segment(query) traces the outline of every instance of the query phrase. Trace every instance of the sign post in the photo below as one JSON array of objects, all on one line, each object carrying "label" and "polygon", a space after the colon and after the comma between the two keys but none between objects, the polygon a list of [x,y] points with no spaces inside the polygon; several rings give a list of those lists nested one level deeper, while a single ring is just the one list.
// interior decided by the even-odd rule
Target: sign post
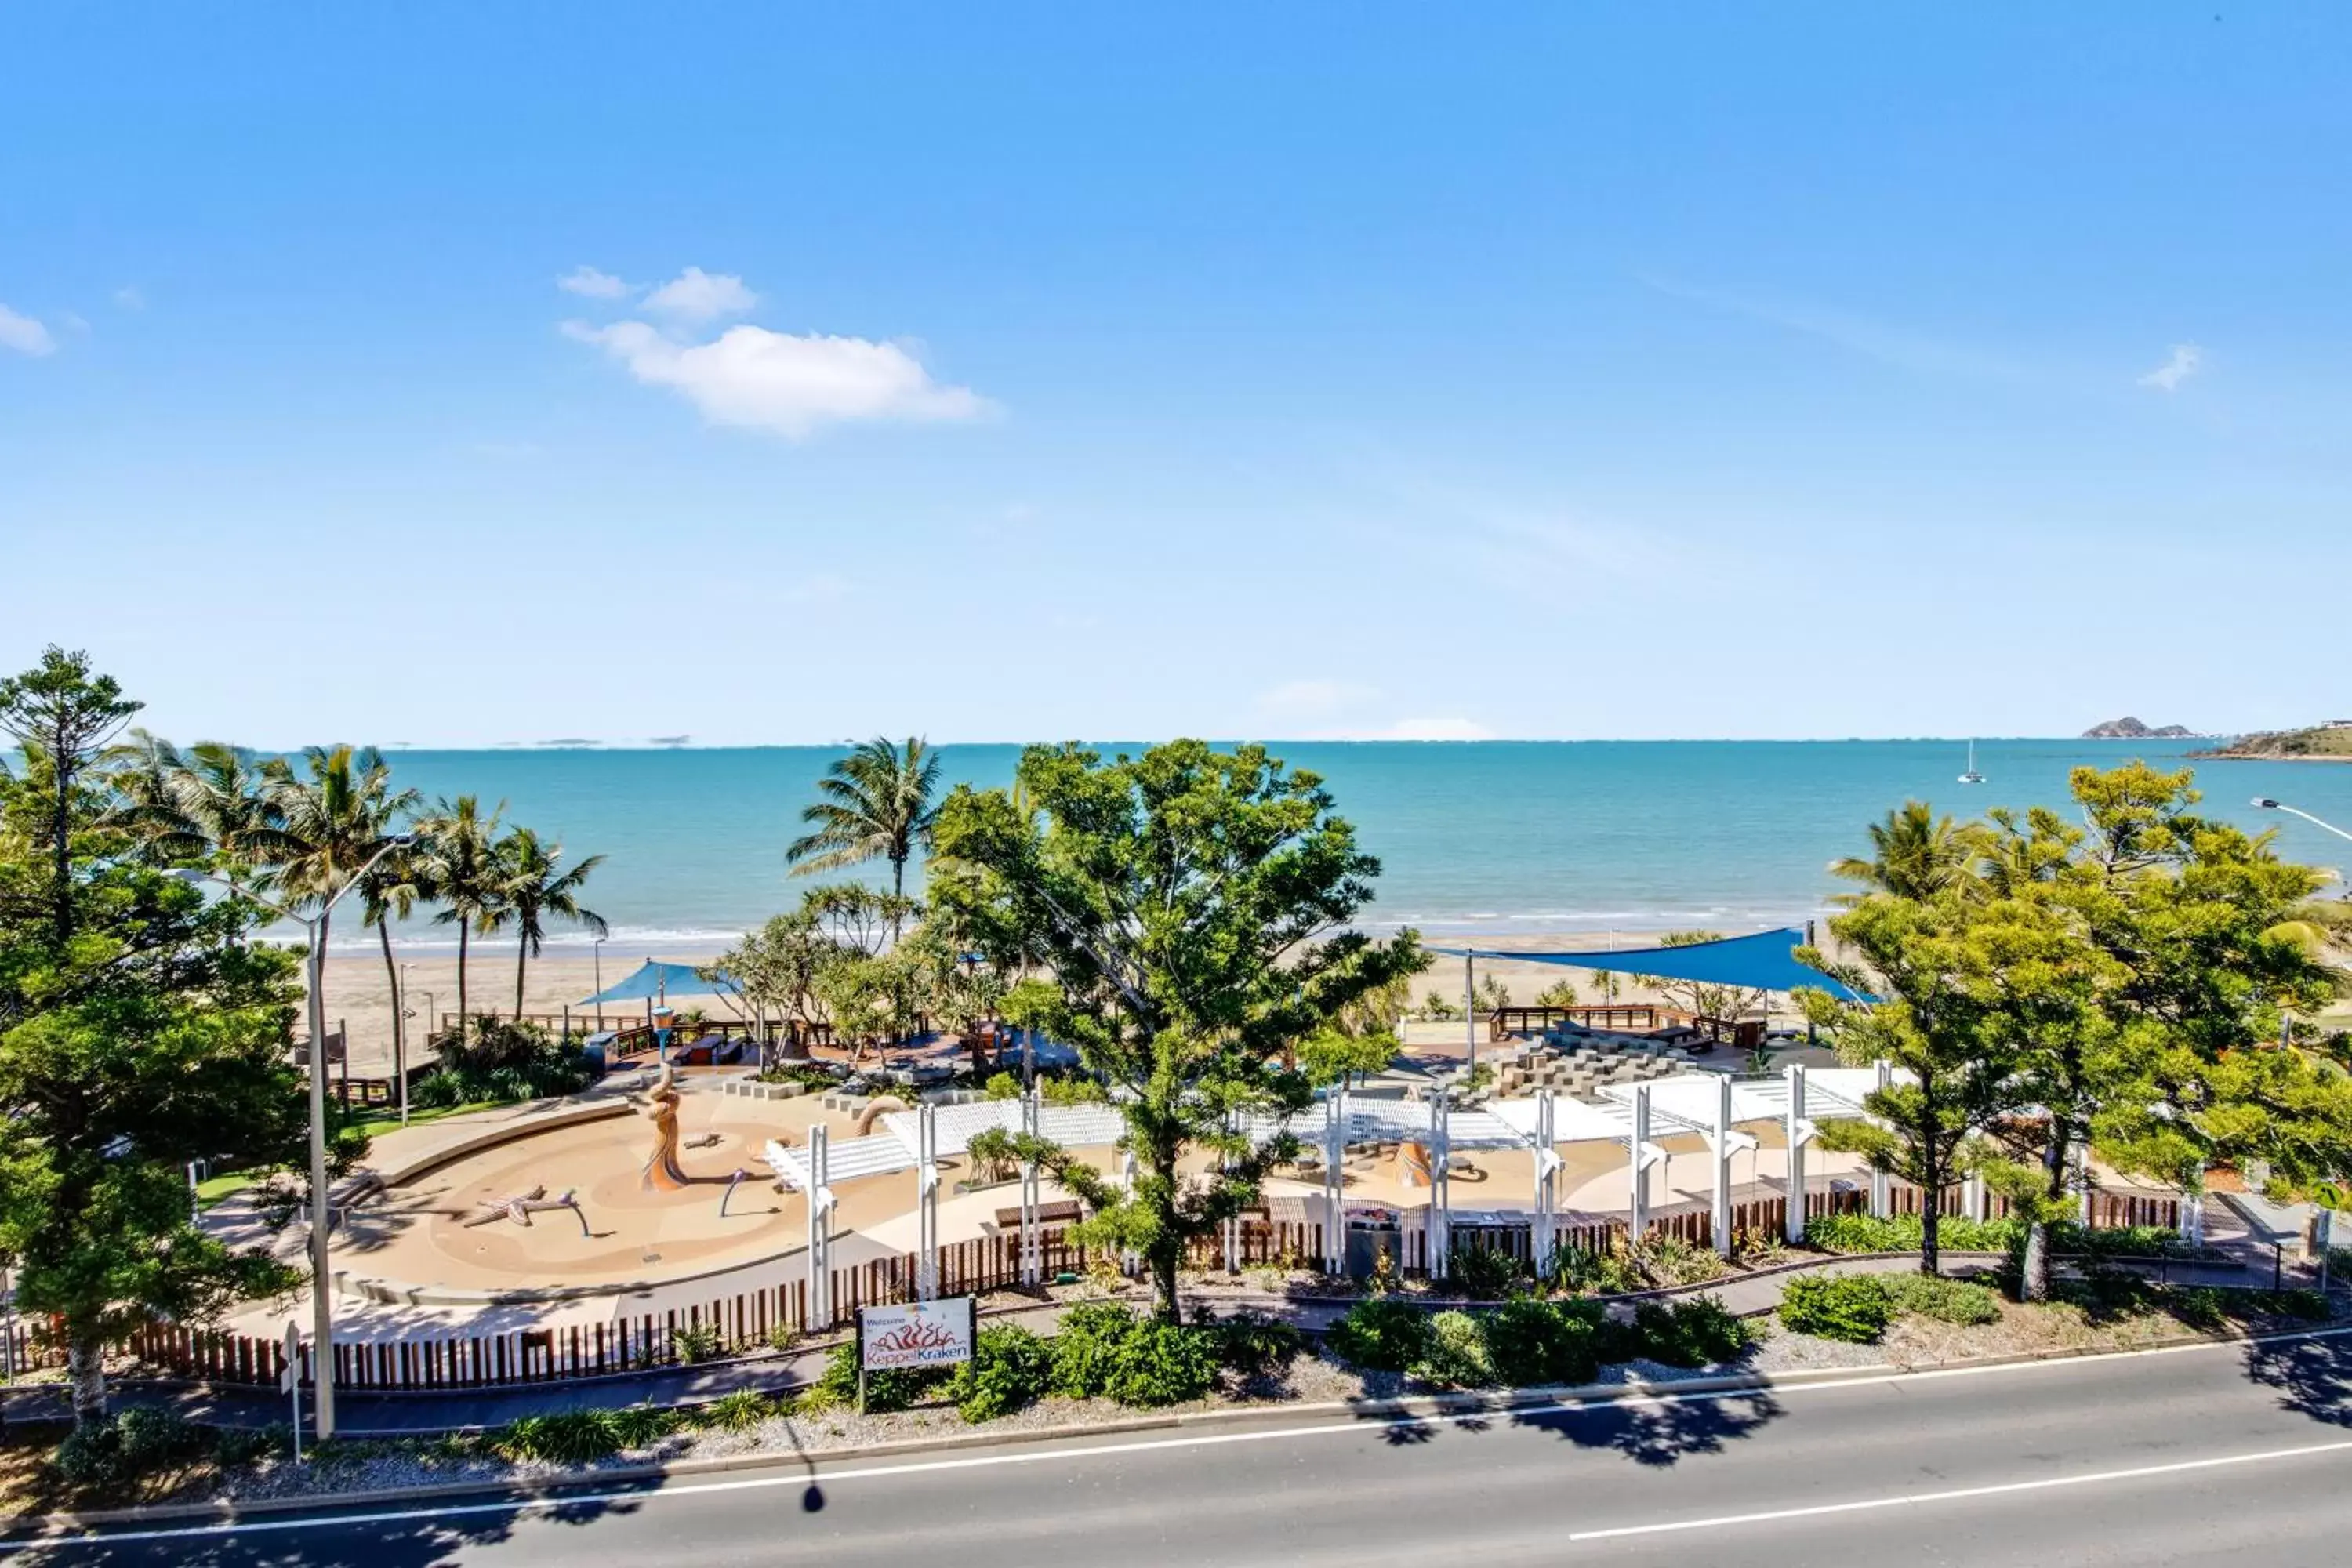
[{"label": "sign post", "polygon": [[858,1405],[861,1415],[866,1410],[868,1371],[915,1370],[951,1366],[972,1359],[975,1319],[974,1298],[967,1296],[898,1304],[861,1307],[857,1311]]},{"label": "sign post", "polygon": [[298,1325],[290,1320],[287,1325],[284,1342],[284,1365],[280,1378],[280,1388],[289,1395],[294,1463],[301,1464],[301,1409],[299,1393],[300,1338]]}]

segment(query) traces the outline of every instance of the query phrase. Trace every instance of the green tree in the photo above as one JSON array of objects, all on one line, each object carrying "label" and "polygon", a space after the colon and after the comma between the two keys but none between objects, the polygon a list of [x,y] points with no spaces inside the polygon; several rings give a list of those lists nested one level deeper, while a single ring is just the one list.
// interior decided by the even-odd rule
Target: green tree
[{"label": "green tree", "polygon": [[938,786],[940,758],[919,737],[910,737],[900,746],[880,736],[862,743],[831,765],[818,785],[820,799],[803,809],[802,817],[814,829],[787,847],[786,858],[798,874],[810,874],[844,869],[879,859],[891,865],[893,894],[904,900],[906,866],[918,848],[929,845],[938,813],[932,799]]},{"label": "green tree", "polygon": [[[416,791],[394,789],[389,766],[377,751],[341,745],[331,748],[310,747],[301,754],[299,770],[285,759],[272,759],[261,771],[268,824],[215,841],[232,856],[266,868],[265,879],[299,909],[321,908],[405,830],[405,820],[422,801]],[[383,958],[392,985],[395,1028],[398,1025],[397,975],[386,931],[383,934]],[[325,948],[330,917],[322,911],[314,938]]]},{"label": "green tree", "polygon": [[[1181,741],[1110,761],[1078,746],[1029,748],[1017,773],[1038,816],[1025,820],[1004,791],[957,790],[940,813],[933,889],[941,902],[1023,935],[1050,955],[1060,990],[1041,1010],[1051,1035],[1075,1045],[1087,1067],[1112,1085],[1139,1171],[1131,1191],[1115,1190],[1090,1168],[1047,1150],[1059,1177],[1096,1209],[1089,1234],[1142,1255],[1151,1273],[1159,1317],[1178,1319],[1177,1272],[1186,1247],[1252,1201],[1267,1169],[1294,1152],[1283,1137],[1259,1144],[1228,1131],[1231,1113],[1302,1110],[1312,1095],[1304,1076],[1283,1068],[1284,1056],[1361,997],[1411,975],[1426,963],[1411,931],[1383,942],[1349,928],[1379,870],[1314,774],[1289,771],[1257,745],[1223,753],[1198,741]],[[1208,1172],[1189,1175],[1179,1163],[1194,1148],[1218,1155]]]},{"label": "green tree", "polygon": [[1357,1079],[1387,1070],[1401,1048],[1394,1034],[1383,1031],[1357,1034],[1336,1027],[1318,1032],[1297,1047],[1298,1066],[1314,1087],[1320,1089],[1348,1085]]},{"label": "green tree", "polygon": [[421,851],[420,867],[440,907],[436,922],[455,926],[458,939],[457,1013],[461,1032],[468,1016],[468,953],[470,934],[489,931],[504,900],[504,877],[497,849],[498,828],[505,808],[504,801],[485,816],[475,795],[467,795],[442,800],[416,824]]},{"label": "green tree", "polygon": [[48,901],[52,940],[61,950],[72,940],[75,908],[72,871],[75,831],[95,820],[93,806],[103,795],[91,776],[100,758],[142,705],[124,697],[111,677],[91,675],[88,654],[50,646],[37,667],[0,681],[0,729],[14,738],[26,761],[24,792],[14,808],[37,817],[30,834],[49,854]]},{"label": "green tree", "polygon": [[142,857],[100,767],[101,748],[135,706],[82,660],[52,653],[38,670],[0,685],[0,713],[27,754],[23,778],[0,773],[0,1249],[14,1257],[19,1310],[53,1318],[66,1343],[75,1416],[85,1423],[105,1415],[104,1346],[158,1316],[200,1328],[231,1300],[286,1289],[296,1277],[259,1251],[237,1251],[190,1223],[183,1168],[200,1156],[267,1168],[299,1160],[307,1113],[300,1076],[288,1059],[288,1032],[296,996],[293,955],[247,941],[254,906],[235,899],[207,904],[201,891]]},{"label": "green tree", "polygon": [[912,899],[855,883],[836,883],[809,889],[803,896],[803,910],[842,945],[869,956],[879,952],[894,942],[904,924],[917,914],[919,907]]},{"label": "green tree", "polygon": [[2264,1160],[2291,1189],[2341,1173],[2352,1131],[2352,1079],[2324,1055],[2277,1046],[2284,1013],[2321,1007],[2335,991],[2335,978],[2298,929],[2301,913],[2321,883],[2316,871],[2278,859],[2269,842],[2199,815],[2191,776],[2134,763],[2115,770],[2076,769],[2070,784],[2084,826],[2047,811],[1994,815],[1989,862],[2007,868],[2015,904],[2031,914],[2006,926],[2021,938],[2000,955],[2021,1086],[2040,1114],[2011,1140],[2012,1153],[2036,1168],[2007,1189],[2034,1189],[2022,1285],[2029,1299],[2047,1296],[2050,1268],[2045,1220],[2063,1213],[2079,1190],[2077,1152],[2089,1149],[2112,1166],[2201,1190],[2204,1171],[2215,1162]]},{"label": "green tree", "polygon": [[1868,857],[1843,857],[1830,865],[1831,874],[1859,885],[1862,891],[1840,897],[1839,903],[1850,906],[1876,893],[1924,901],[1945,893],[1967,890],[1974,880],[1982,839],[1975,827],[1958,826],[1948,815],[1938,816],[1927,803],[1911,799],[1866,829],[1873,851]]},{"label": "green tree", "polygon": [[788,1046],[800,1047],[810,1028],[826,1018],[818,993],[818,978],[828,966],[847,955],[844,944],[824,931],[815,914],[805,909],[774,916],[757,931],[746,934],[703,972],[707,979],[723,973],[761,1023],[763,1048],[773,1046],[764,1032],[771,1014],[787,1022]]},{"label": "green tree", "polygon": [[1563,979],[1553,983],[1538,992],[1535,998],[1536,1005],[1562,1009],[1575,1007],[1579,1002],[1579,992],[1571,981]]},{"label": "green tree", "polygon": [[2002,1052],[2006,1038],[1993,1024],[1998,945],[1989,939],[1988,918],[1981,902],[1950,890],[1924,900],[1885,894],[1866,899],[1830,922],[1844,957],[1834,960],[1810,945],[1797,956],[1874,1002],[1844,1001],[1819,989],[1798,994],[1811,1019],[1836,1029],[1840,1053],[1853,1066],[1885,1059],[1898,1070],[1895,1083],[1864,1097],[1871,1120],[1829,1120],[1821,1130],[1824,1146],[1862,1153],[1874,1167],[1912,1182],[1923,1191],[1922,1272],[1936,1273],[1939,1261],[1938,1196],[1975,1159],[1987,1127],[2020,1105],[2014,1063]]},{"label": "green tree", "polygon": [[534,829],[518,826],[499,839],[494,852],[499,886],[496,900],[484,915],[484,930],[494,932],[510,928],[516,932],[518,947],[514,1014],[520,1018],[524,1009],[527,962],[542,952],[548,920],[555,919],[581,926],[600,937],[609,933],[606,920],[580,903],[579,894],[589,876],[604,861],[603,855],[590,856],[567,869],[562,868],[562,845],[545,843]]}]

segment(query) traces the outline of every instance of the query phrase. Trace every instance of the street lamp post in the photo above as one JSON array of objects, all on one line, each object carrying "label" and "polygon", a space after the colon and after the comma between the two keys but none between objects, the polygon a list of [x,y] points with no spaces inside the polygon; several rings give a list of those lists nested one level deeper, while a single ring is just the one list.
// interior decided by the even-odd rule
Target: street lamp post
[{"label": "street lamp post", "polygon": [[305,927],[308,939],[308,1020],[310,1031],[310,1250],[312,1271],[313,1325],[314,1436],[322,1443],[334,1433],[332,1331],[330,1267],[331,1211],[326,1173],[326,1102],[327,1077],[323,998],[325,957],[320,927],[333,908],[384,857],[414,841],[411,835],[391,837],[309,917],[208,872],[193,873],[194,879],[215,881],[242,898]]},{"label": "street lamp post", "polygon": [[394,1042],[394,1064],[400,1121],[404,1127],[408,1126],[410,1114],[408,1074],[404,1047],[407,1019],[415,1015],[407,1005],[409,963],[398,965],[398,992],[394,998],[395,1028]]}]

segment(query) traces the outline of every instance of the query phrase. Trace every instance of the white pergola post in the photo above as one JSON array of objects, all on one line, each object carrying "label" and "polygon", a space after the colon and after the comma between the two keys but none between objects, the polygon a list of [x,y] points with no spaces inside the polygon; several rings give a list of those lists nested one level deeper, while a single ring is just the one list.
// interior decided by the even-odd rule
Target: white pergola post
[{"label": "white pergola post", "polygon": [[[1021,1168],[1019,1258],[1022,1284],[1033,1288],[1042,1284],[1042,1239],[1038,1219],[1040,1183],[1037,1163],[1032,1158],[1024,1158]],[[1039,1093],[1034,1087],[1023,1095],[1020,1102],[1023,1131],[1026,1138],[1034,1140],[1039,1136]]]},{"label": "white pergola post", "polygon": [[1538,1279],[1549,1279],[1553,1272],[1556,1235],[1555,1175],[1562,1163],[1555,1145],[1555,1110],[1552,1091],[1544,1089],[1537,1095],[1534,1160],[1535,1171],[1534,1214],[1530,1245],[1534,1270]]},{"label": "white pergola post", "polygon": [[2077,1191],[2077,1215],[2079,1223],[2087,1229],[2093,1223],[2093,1196],[2088,1170],[2088,1155],[2086,1144],[2078,1139],[2072,1150],[2073,1178]]},{"label": "white pergola post", "polygon": [[1324,1155],[1324,1247],[1326,1272],[1336,1279],[1346,1269],[1344,1172],[1348,1121],[1345,1089],[1334,1089],[1325,1100]]},{"label": "white pergola post", "polygon": [[1478,1043],[1474,969],[1475,961],[1470,952],[1465,952],[1465,1029],[1467,1055],[1465,1079],[1465,1093],[1468,1089],[1468,1078],[1475,1072]]},{"label": "white pergola post", "polygon": [[940,1289],[938,1198],[940,1177],[935,1106],[926,1101],[918,1107],[919,1259],[917,1285],[918,1300],[928,1301],[937,1299]]},{"label": "white pergola post", "polygon": [[[1133,1149],[1124,1146],[1120,1150],[1120,1166],[1119,1178],[1122,1190],[1131,1198],[1136,1189],[1139,1166]],[[1129,1247],[1121,1250],[1122,1273],[1131,1278],[1140,1274],[1140,1254]]]},{"label": "white pergola post", "polygon": [[1981,1222],[1987,1217],[1987,1190],[1982,1175],[1979,1173],[1972,1171],[1964,1177],[1962,1199],[1965,1217],[1971,1221]]},{"label": "white pergola post", "polygon": [[835,1198],[829,1185],[829,1131],[823,1124],[811,1127],[807,1150],[809,1172],[808,1205],[808,1329],[820,1333],[833,1326],[835,1310],[831,1262],[831,1220]]},{"label": "white pergola post", "polygon": [[1447,1279],[1450,1247],[1448,1108],[1448,1096],[1441,1089],[1431,1100],[1430,1159],[1430,1202],[1426,1229],[1429,1276],[1433,1281]]},{"label": "white pergola post", "polygon": [[[1889,1173],[1874,1166],[1869,1173],[1869,1212],[1873,1217],[1884,1219],[1889,1216],[1891,1210],[1891,1186]],[[1874,1063],[1877,1089],[1884,1090],[1892,1086],[1892,1064],[1882,1058]]]},{"label": "white pergola post", "polygon": [[1807,1115],[1807,1071],[1802,1064],[1790,1064],[1783,1069],[1788,1091],[1784,1130],[1787,1145],[1787,1207],[1783,1237],[1792,1245],[1804,1241],[1807,1215],[1806,1149],[1818,1131]]},{"label": "white pergola post", "polygon": [[2204,1206],[2204,1191],[2201,1180],[2184,1188],[2179,1200],[2179,1233],[2183,1240],[2193,1246],[2201,1247],[2205,1240]]},{"label": "white pergola post", "polygon": [[1629,1156],[1630,1186],[1629,1196],[1629,1242],[1638,1245],[1645,1236],[1648,1221],[1647,1169],[1664,1155],[1650,1140],[1650,1085],[1638,1082],[1633,1088],[1630,1109],[1632,1124]]}]

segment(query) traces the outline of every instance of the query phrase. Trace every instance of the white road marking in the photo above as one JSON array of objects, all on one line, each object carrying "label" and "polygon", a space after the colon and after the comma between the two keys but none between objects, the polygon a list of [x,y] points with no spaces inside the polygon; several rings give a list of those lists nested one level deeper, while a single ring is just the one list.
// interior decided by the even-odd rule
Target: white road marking
[{"label": "white road marking", "polygon": [[1572,1542],[1724,1528],[1789,1520],[1911,1507],[2011,1494],[2087,1486],[2210,1469],[2277,1462],[2352,1450],[2352,1439],[2297,1447],[2179,1461],[2128,1468],[1841,1502],[1570,1532],[1565,1539]]},{"label": "white road marking", "polygon": [[[1948,1378],[2060,1369],[2098,1362],[2243,1348],[2243,1341],[2220,1341],[2180,1346],[1919,1373],[1887,1372],[1779,1386],[1640,1394],[1441,1415],[1335,1420],[1303,1426],[1165,1437],[824,1469],[823,1452],[808,1455],[797,1471],[719,1481],[651,1482],[643,1489],[566,1492],[538,1497],[347,1513],[328,1512],[132,1531],[101,1531],[0,1539],[0,1552],[75,1545],[185,1540],[500,1514],[542,1514],[599,1505],[646,1502],[706,1495],[1200,1447],[1377,1432],[1406,1427],[1486,1423],[1497,1417],[1572,1414],[1622,1407],[1656,1407],[1805,1394]],[[2146,1474],[2350,1449],[2349,1441],[2309,1448],[2192,1461],[2145,1470],[2007,1484],[1972,1490],[1912,1495],[1766,1513],[1646,1525],[1569,1536],[1570,1540],[1706,1528],[1712,1524],[1874,1509]],[[2319,1340],[2351,1333],[2352,1329],[2329,1329],[2285,1337]],[[778,1467],[793,1465],[793,1456],[777,1455]],[[332,1510],[332,1499],[321,1499],[320,1510]]]}]

